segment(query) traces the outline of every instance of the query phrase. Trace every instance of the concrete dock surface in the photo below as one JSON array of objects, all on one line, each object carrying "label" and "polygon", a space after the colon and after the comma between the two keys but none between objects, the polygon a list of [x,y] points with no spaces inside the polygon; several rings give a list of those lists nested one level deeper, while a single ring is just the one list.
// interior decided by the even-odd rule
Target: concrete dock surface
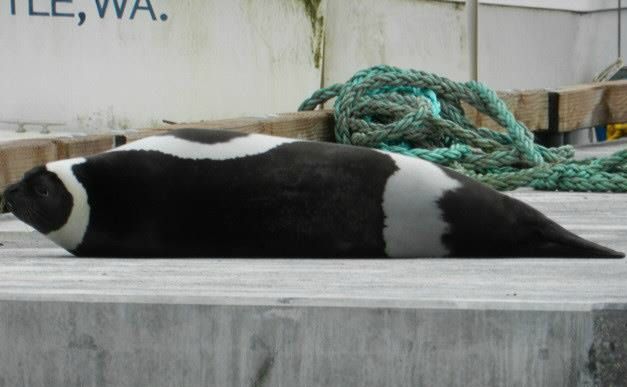
[{"label": "concrete dock surface", "polygon": [[[581,259],[431,259],[376,260],[282,259],[92,259],[73,257],[10,215],[1,215],[0,220],[0,356],[0,386],[363,386],[627,386],[627,260]],[[627,251],[627,194],[553,193],[519,190],[512,194],[541,210],[567,228],[584,237],[621,251]]]}]

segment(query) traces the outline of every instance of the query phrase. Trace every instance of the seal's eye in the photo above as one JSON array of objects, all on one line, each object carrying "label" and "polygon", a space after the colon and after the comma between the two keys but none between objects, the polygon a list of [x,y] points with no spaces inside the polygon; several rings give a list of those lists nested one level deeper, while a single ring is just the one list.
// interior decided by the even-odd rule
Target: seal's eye
[{"label": "seal's eye", "polygon": [[43,197],[47,197],[49,193],[47,188],[43,185],[41,184],[37,184],[39,185],[35,185],[34,190],[37,195]]}]

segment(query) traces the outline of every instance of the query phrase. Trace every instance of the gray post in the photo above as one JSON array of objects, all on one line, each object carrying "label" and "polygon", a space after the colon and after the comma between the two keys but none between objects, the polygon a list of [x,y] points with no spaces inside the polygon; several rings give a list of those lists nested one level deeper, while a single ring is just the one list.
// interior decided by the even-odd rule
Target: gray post
[{"label": "gray post", "polygon": [[469,53],[469,60],[470,80],[478,80],[478,0],[466,0],[467,20],[467,29]]}]

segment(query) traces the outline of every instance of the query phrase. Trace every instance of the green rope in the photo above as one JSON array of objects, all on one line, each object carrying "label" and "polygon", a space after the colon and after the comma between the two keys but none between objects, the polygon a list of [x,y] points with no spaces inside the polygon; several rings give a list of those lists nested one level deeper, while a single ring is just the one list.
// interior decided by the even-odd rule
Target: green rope
[{"label": "green rope", "polygon": [[[381,65],[360,71],[344,84],[337,84],[318,90],[300,106],[299,110],[310,110],[330,99],[337,98],[334,107],[336,141],[341,143],[372,147],[425,159],[451,168],[500,190],[509,190],[524,186],[542,190],[618,192],[627,192],[627,148],[608,157],[574,161],[574,149],[570,146],[547,148],[534,143],[533,134],[516,119],[496,93],[484,85],[474,81],[459,83],[430,73]],[[501,132],[474,126],[465,115],[461,105],[462,101],[473,106],[480,112],[489,116],[507,131]]]}]

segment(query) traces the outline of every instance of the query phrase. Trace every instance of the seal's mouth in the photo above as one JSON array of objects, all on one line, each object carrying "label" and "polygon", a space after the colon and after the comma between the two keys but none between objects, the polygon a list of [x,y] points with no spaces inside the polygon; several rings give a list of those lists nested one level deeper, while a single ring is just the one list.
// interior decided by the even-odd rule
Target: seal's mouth
[{"label": "seal's mouth", "polygon": [[15,208],[14,198],[13,197],[19,189],[18,184],[12,184],[7,187],[4,192],[0,194],[0,212],[13,212]]},{"label": "seal's mouth", "polygon": [[11,212],[15,217],[34,228],[38,231],[42,232],[51,228],[54,228],[49,217],[40,206],[38,206],[35,200],[25,194],[22,183],[17,183],[8,187],[2,194],[3,207],[7,212]]},{"label": "seal's mouth", "polygon": [[4,193],[0,193],[0,215],[1,213],[12,212],[13,210],[13,205],[7,197],[6,192],[2,192]]},{"label": "seal's mouth", "polygon": [[4,195],[1,199],[0,197],[0,213],[5,212],[13,212],[13,205],[11,202],[4,198]]},{"label": "seal's mouth", "polygon": [[29,201],[24,199],[20,183],[9,185],[0,195],[0,212],[8,212],[12,213],[19,219],[29,224],[32,219],[32,215],[30,209],[30,205]]}]

